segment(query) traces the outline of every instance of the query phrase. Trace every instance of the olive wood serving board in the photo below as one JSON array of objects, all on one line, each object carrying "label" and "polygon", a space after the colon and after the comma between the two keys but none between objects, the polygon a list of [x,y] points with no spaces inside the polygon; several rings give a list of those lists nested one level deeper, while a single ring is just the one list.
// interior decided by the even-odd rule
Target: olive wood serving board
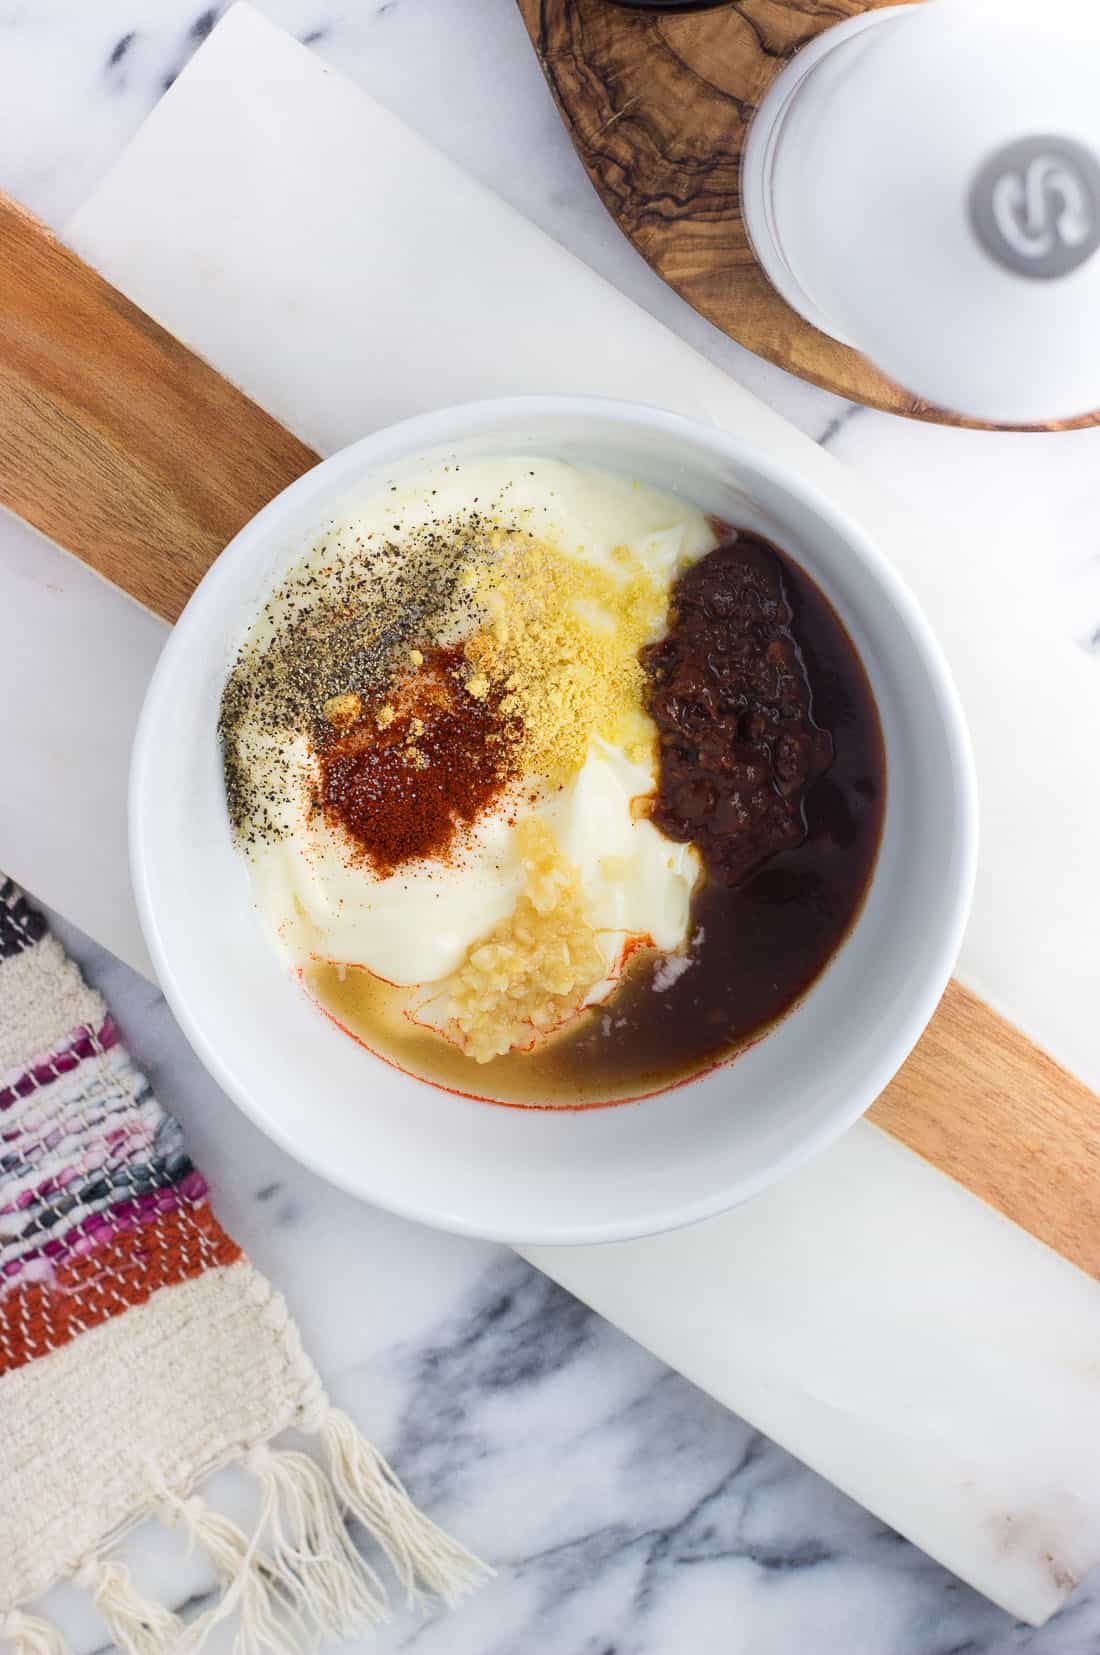
[{"label": "olive wood serving board", "polygon": [[[570,137],[601,199],[612,216],[657,273],[713,324],[755,353],[834,393],[888,412],[956,426],[981,424],[930,405],[893,383],[858,352],[826,336],[796,314],[772,287],[751,252],[740,208],[740,169],[743,144],[751,117],[772,81],[798,49],[833,23],[897,0],[735,0],[714,10],[691,12],[634,11],[604,0],[518,0],[519,8]],[[1072,421],[1032,429],[1068,429],[1100,423],[1100,411]]]},{"label": "olive wood serving board", "polygon": [[[161,617],[174,622],[196,583],[235,532],[271,497],[317,461],[314,453],[124,297],[23,210],[0,196],[0,501]],[[967,989],[953,981],[912,1056],[869,1112],[872,1121],[1072,1262],[1100,1280],[1100,1099]]]}]

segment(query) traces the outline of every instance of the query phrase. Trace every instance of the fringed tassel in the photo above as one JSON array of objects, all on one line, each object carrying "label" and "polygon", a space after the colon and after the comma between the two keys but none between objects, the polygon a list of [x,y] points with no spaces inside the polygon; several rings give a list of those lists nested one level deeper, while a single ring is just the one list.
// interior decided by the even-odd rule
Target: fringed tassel
[{"label": "fringed tassel", "polygon": [[268,1568],[301,1617],[312,1622],[320,1635],[342,1638],[385,1619],[389,1610],[384,1586],[349,1538],[342,1513],[322,1467],[304,1453],[259,1447],[250,1453],[247,1465],[260,1482],[262,1503],[259,1533],[266,1547]]},{"label": "fringed tassel", "polygon": [[70,1655],[69,1647],[61,1633],[47,1621],[14,1609],[5,1615],[0,1615],[0,1640],[7,1640],[13,1645],[18,1655]]},{"label": "fringed tassel", "polygon": [[110,1559],[94,1556],[85,1561],[73,1574],[74,1581],[89,1590],[97,1608],[118,1646],[127,1655],[178,1655],[186,1629],[179,1617],[162,1605],[144,1597],[135,1586],[128,1569],[123,1565]]},{"label": "fringed tassel", "polygon": [[[260,1485],[260,1512],[252,1538],[197,1496],[181,1498],[164,1491],[157,1510],[165,1521],[182,1527],[207,1556],[224,1589],[219,1601],[186,1628],[172,1615],[175,1641],[152,1642],[161,1630],[129,1587],[128,1615],[120,1615],[121,1586],[118,1565],[94,1563],[100,1582],[95,1598],[127,1655],[167,1655],[200,1650],[215,1625],[239,1616],[233,1655],[296,1655],[322,1637],[345,1638],[386,1618],[389,1608],[384,1584],[353,1544],[345,1526],[347,1517],[355,1516],[385,1552],[411,1602],[424,1590],[451,1604],[491,1572],[419,1511],[381,1455],[362,1437],[348,1416],[321,1403],[321,1412],[313,1414],[327,1465],[299,1452],[256,1445],[242,1461]],[[46,1645],[27,1650],[26,1655],[65,1655],[63,1650]],[[112,1571],[105,1600],[104,1571]],[[151,1641],[136,1641],[139,1631]]]},{"label": "fringed tassel", "polygon": [[318,1429],[335,1495],[343,1509],[357,1518],[386,1553],[411,1603],[423,1589],[452,1605],[493,1572],[430,1520],[416,1506],[386,1461],[359,1431],[352,1420],[338,1409],[327,1407]]},{"label": "fringed tassel", "polygon": [[235,1522],[211,1508],[200,1496],[162,1501],[161,1512],[165,1520],[183,1527],[191,1541],[204,1552],[224,1589],[221,1599],[188,1627],[185,1648],[199,1651],[213,1627],[237,1613],[240,1621],[234,1645],[235,1655],[294,1655],[311,1642],[307,1629],[273,1575],[259,1547],[260,1530],[250,1540]]}]

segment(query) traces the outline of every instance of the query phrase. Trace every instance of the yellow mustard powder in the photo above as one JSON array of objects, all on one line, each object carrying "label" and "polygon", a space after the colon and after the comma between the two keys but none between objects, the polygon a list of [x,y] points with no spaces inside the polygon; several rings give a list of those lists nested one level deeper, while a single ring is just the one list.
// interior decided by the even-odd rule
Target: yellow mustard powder
[{"label": "yellow mustard powder", "polygon": [[549,544],[510,535],[501,559],[468,568],[468,586],[488,614],[488,623],[463,646],[474,673],[465,686],[476,697],[484,696],[492,683],[506,690],[499,711],[523,722],[521,753],[525,768],[559,786],[581,767],[593,734],[624,746],[630,757],[644,759],[652,749],[653,729],[642,710],[644,676],[637,652],[663,628],[667,593],[626,547],[616,550],[614,573],[567,554]]}]

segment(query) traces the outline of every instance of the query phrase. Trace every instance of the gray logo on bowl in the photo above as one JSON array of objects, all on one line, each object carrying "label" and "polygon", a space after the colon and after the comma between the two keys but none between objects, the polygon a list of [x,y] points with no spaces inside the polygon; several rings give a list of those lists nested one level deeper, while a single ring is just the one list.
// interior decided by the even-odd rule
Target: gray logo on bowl
[{"label": "gray logo on bowl", "polygon": [[1078,142],[1062,137],[1044,135],[1020,139],[1002,147],[985,162],[971,185],[969,204],[971,223],[981,245],[999,264],[1028,277],[1048,279],[1064,276],[1080,266],[1100,245],[1100,163],[1095,155]]}]

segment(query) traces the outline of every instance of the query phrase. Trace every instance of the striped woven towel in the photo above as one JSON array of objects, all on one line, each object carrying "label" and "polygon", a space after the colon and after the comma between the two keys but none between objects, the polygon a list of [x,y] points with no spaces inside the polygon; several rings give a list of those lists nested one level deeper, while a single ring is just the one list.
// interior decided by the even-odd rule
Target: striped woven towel
[{"label": "striped woven towel", "polygon": [[[133,1067],[107,1009],[16,886],[0,877],[0,1632],[27,1655],[61,1655],[65,1645],[53,1625],[25,1608],[52,1584],[68,1578],[89,1590],[118,1645],[134,1655],[196,1650],[212,1626],[233,1616],[240,1653],[304,1648],[326,1634],[346,1635],[387,1613],[384,1584],[351,1542],[344,1520],[358,1517],[385,1554],[410,1599],[424,1589],[452,1602],[482,1571],[474,1559],[417,1511],[384,1461],[328,1401],[282,1300],[218,1225],[203,1177],[189,1160],[178,1124],[159,1108],[146,1079]],[[189,1625],[143,1594],[109,1548],[126,1529],[148,1516],[183,1527],[208,1556],[224,1588],[216,1604]],[[228,1464],[242,1464],[259,1484],[259,1518],[250,1535],[194,1492],[207,1474]],[[288,1427],[313,1439],[312,1452],[269,1444]]]}]

